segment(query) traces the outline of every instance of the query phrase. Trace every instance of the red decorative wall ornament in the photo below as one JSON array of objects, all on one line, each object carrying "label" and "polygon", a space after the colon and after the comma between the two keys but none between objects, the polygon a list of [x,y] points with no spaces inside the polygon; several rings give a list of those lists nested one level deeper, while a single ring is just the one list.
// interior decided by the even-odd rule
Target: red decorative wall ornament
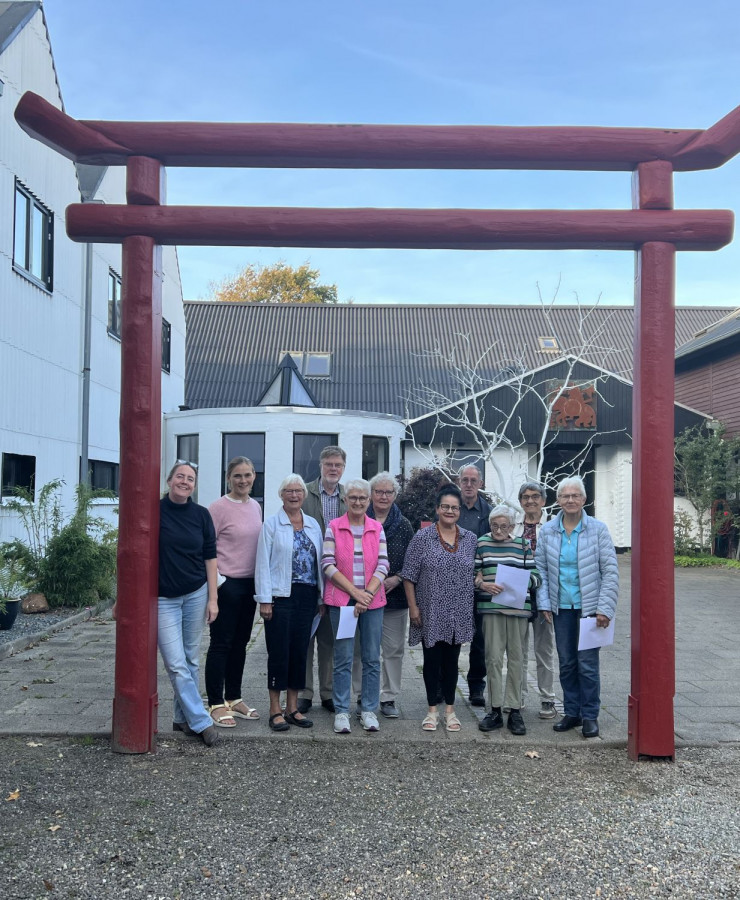
[{"label": "red decorative wall ornament", "polygon": [[595,385],[573,385],[563,386],[563,382],[551,381],[548,385],[548,405],[552,403],[549,429],[561,431],[595,430],[597,426],[597,394]]}]

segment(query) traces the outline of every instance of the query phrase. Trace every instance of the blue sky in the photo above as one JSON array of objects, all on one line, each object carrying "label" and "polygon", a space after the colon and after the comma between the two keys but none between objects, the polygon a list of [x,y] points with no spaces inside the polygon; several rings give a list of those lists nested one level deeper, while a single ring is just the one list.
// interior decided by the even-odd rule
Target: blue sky
[{"label": "blue sky", "polygon": [[[515,125],[581,125],[707,128],[740,103],[740,6],[730,0],[623,0],[619,3],[537,0],[516,4],[487,0],[239,0],[199,3],[182,0],[45,0],[44,4],[66,110],[74,118],[109,119]],[[247,263],[312,262],[325,282],[337,283],[340,298],[364,302],[466,303],[537,303],[538,287],[548,299],[560,284],[560,300],[624,304],[633,302],[634,257],[630,252],[412,251],[243,248],[182,248],[179,252],[185,298],[207,298],[210,285]],[[629,208],[630,176],[624,173],[169,169],[167,201],[173,204],[514,208]],[[680,253],[677,266],[677,303],[740,305],[740,245],[739,241],[716,253]],[[739,209],[740,158],[718,170],[675,175],[676,207]]]}]

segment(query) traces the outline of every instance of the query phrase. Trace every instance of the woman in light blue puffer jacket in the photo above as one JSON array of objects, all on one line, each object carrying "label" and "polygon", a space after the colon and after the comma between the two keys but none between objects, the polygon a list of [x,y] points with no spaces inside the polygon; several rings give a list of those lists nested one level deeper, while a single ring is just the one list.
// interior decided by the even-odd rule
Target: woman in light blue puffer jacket
[{"label": "woman in light blue puffer jacket", "polygon": [[594,737],[599,735],[598,718],[600,702],[599,648],[578,651],[581,617],[595,616],[599,627],[607,627],[615,614],[619,583],[615,549],[606,525],[582,511],[587,497],[582,478],[573,477],[562,480],[557,488],[557,499],[562,511],[542,527],[537,544],[534,563],[544,579],[537,596],[538,608],[548,621],[553,621],[564,701],[564,718],[553,726],[555,732],[563,732],[582,725],[583,737]]}]

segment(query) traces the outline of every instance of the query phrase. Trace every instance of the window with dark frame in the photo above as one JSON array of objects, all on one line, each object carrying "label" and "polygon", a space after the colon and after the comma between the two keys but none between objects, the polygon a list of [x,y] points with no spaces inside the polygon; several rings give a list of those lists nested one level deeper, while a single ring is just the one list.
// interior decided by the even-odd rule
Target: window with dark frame
[{"label": "window with dark frame", "polygon": [[28,278],[48,292],[53,291],[53,214],[26,188],[16,178],[15,187],[14,251],[13,256],[14,269]]},{"label": "window with dark frame", "polygon": [[256,475],[252,490],[251,497],[258,501],[260,505],[264,504],[265,447],[265,433],[223,433],[222,438],[222,459],[221,494],[227,493],[226,478],[226,469],[230,460],[238,456],[243,456],[247,458],[253,463]]},{"label": "window with dark frame", "polygon": [[121,278],[113,269],[109,269],[108,288],[108,333],[120,339],[121,335],[121,289],[122,285]]},{"label": "window with dark frame", "polygon": [[110,491],[118,495],[119,489],[119,463],[100,460],[88,459],[88,467],[90,478],[90,485],[93,490],[105,490]]},{"label": "window with dark frame", "polygon": [[331,353],[314,351],[281,351],[279,358],[280,363],[286,355],[290,355],[295,363],[298,370],[303,377],[329,377],[331,374]]},{"label": "window with dark frame", "polygon": [[7,453],[2,453],[2,487],[1,491],[2,497],[11,497],[16,496],[15,488],[23,488],[29,490],[33,495],[34,489],[36,461],[36,456]]},{"label": "window with dark frame", "polygon": [[293,439],[293,472],[300,474],[306,483],[317,480],[320,474],[319,456],[322,449],[328,446],[336,446],[338,442],[338,434],[312,433],[296,433]]},{"label": "window with dark frame", "polygon": [[[199,434],[186,434],[177,436],[177,444],[176,459],[183,460],[197,465],[199,462]],[[193,502],[197,502],[198,490],[196,481],[196,487],[192,495]],[[173,459],[171,464],[175,464]]]},{"label": "window with dark frame", "polygon": [[162,322],[162,358],[161,367],[164,372],[169,373],[170,371],[171,353],[171,325],[167,320],[163,319]]},{"label": "window with dark frame", "polygon": [[389,470],[389,441],[387,437],[383,436],[369,436],[365,435],[363,438],[362,461],[362,478],[368,480],[380,472]]}]

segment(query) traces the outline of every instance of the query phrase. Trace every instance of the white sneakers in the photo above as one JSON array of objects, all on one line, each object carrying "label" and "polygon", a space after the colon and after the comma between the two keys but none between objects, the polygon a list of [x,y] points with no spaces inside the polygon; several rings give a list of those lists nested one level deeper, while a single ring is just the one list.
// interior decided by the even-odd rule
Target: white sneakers
[{"label": "white sneakers", "polygon": [[336,733],[341,734],[351,733],[350,719],[348,713],[339,713],[335,715],[333,731]]},{"label": "white sneakers", "polygon": [[366,712],[364,710],[361,714],[361,720],[364,731],[375,732],[379,731],[379,723],[376,714],[371,711]]}]

